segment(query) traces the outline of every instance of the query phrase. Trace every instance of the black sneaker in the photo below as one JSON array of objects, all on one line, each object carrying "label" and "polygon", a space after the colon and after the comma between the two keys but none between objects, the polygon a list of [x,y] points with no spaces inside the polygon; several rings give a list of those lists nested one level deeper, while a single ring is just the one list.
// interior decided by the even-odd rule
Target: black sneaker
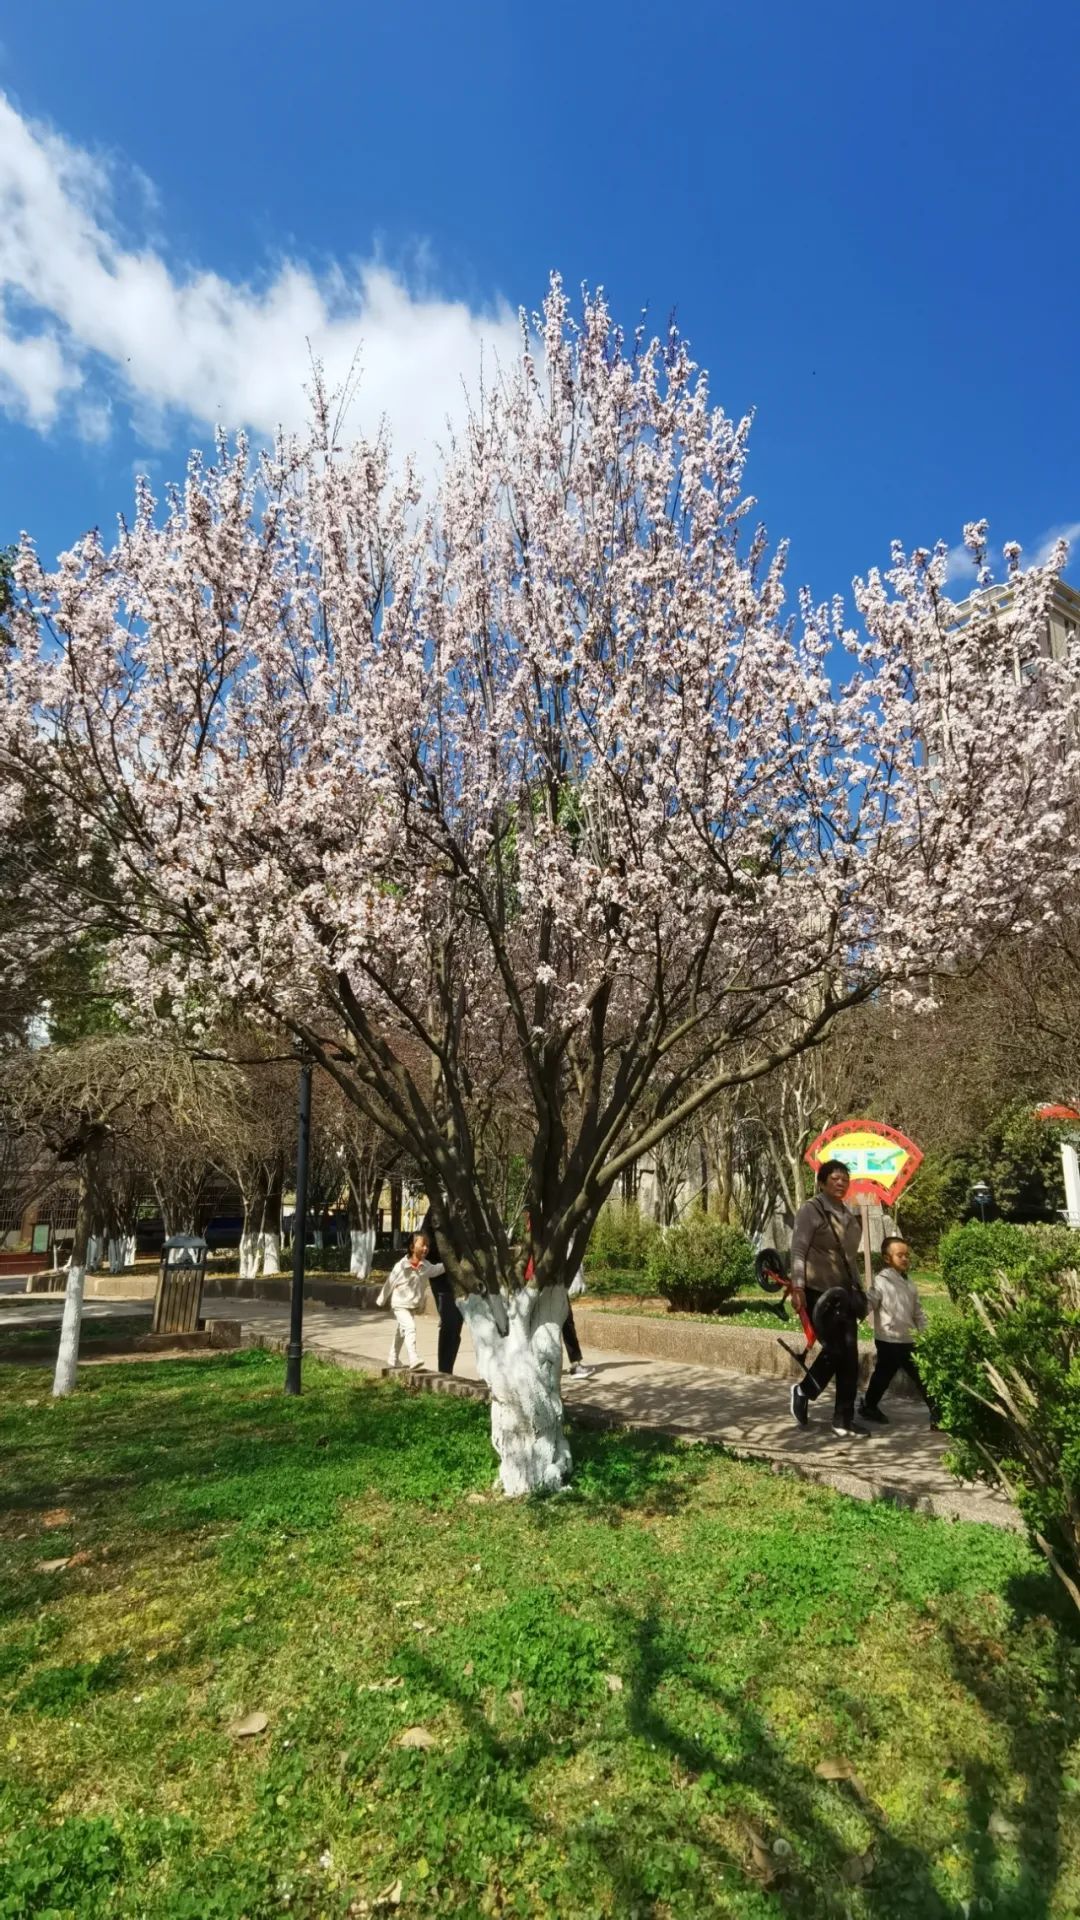
[{"label": "black sneaker", "polygon": [[858,1412],[861,1418],[871,1424],[889,1424],[887,1417],[879,1407],[872,1407],[863,1402],[859,1403]]},{"label": "black sneaker", "polygon": [[791,1388],[790,1401],[790,1409],[793,1417],[800,1426],[805,1427],[808,1422],[808,1402],[805,1390],[800,1383],[796,1382]]}]

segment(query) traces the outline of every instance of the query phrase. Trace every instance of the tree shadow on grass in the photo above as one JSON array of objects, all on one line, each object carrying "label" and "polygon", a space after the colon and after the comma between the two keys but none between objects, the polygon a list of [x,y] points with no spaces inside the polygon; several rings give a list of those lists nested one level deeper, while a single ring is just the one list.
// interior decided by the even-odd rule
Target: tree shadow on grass
[{"label": "tree shadow on grass", "polygon": [[[584,1889],[599,1874],[619,1916],[667,1914],[673,1894],[693,1913],[727,1913],[741,1889],[753,1913],[792,1914],[803,1920],[834,1920],[855,1911],[865,1920],[957,1920],[962,1908],[924,1849],[898,1832],[858,1779],[858,1751],[842,1756],[837,1778],[825,1778],[787,1752],[743,1688],[716,1686],[702,1669],[700,1651],[674,1622],[654,1608],[643,1617],[617,1608],[608,1618],[623,1650],[621,1708],[635,1745],[625,1790],[598,1815],[585,1807],[560,1820],[545,1814],[532,1774],[561,1750],[548,1731],[539,1739],[524,1722],[500,1731],[493,1725],[494,1695],[426,1651],[406,1649],[399,1664],[407,1680],[453,1706],[488,1767],[501,1775],[501,1808],[562,1850]],[[957,1673],[997,1722],[1010,1728],[1008,1767],[1025,1781],[1025,1800],[1040,1796],[1043,1817],[1037,1825],[1016,1820],[1016,1839],[993,1828],[994,1782],[980,1761],[963,1768],[967,1851],[974,1912],[992,1910],[996,1920],[1063,1920],[1054,1896],[1061,1864],[1057,1822],[1062,1763],[1077,1730],[1075,1646],[1054,1627],[1047,1639],[1044,1684],[1060,1682],[1070,1705],[1046,1742],[1035,1695],[1018,1705],[1017,1675],[1008,1684],[990,1648],[956,1637],[952,1647]],[[568,1765],[586,1748],[600,1758],[614,1749],[610,1731],[597,1732],[595,1714],[605,1712],[601,1675],[595,1690],[568,1721],[562,1752]],[[635,1776],[647,1753],[665,1755],[670,1767],[659,1795]],[[524,1714],[532,1711],[526,1681]]]},{"label": "tree shadow on grass", "polygon": [[[800,1920],[845,1913],[857,1885],[860,1912],[870,1920],[898,1920],[901,1915],[919,1916],[919,1920],[951,1920],[956,1910],[938,1891],[930,1861],[920,1849],[891,1832],[884,1815],[855,1780],[826,1781],[787,1754],[743,1689],[719,1689],[704,1677],[684,1636],[652,1612],[635,1625],[635,1659],[626,1717],[634,1733],[671,1757],[686,1788],[688,1809],[701,1805],[701,1786],[729,1810],[739,1809],[746,1845],[742,1852],[727,1849],[728,1864],[756,1886],[771,1886],[780,1910],[799,1914]],[[715,1718],[716,1733],[688,1736],[665,1709],[662,1691],[673,1681],[689,1692],[706,1722]],[[683,1824],[687,1844],[696,1844],[692,1813]]]},{"label": "tree shadow on grass", "polygon": [[[1080,1738],[1080,1620],[1048,1571],[1015,1577],[1007,1592],[1016,1630],[1026,1629],[1031,1685],[1023,1691],[1007,1681],[1002,1645],[974,1620],[962,1631],[950,1622],[944,1630],[955,1675],[1007,1738],[1008,1770],[1021,1789],[1007,1805],[992,1770],[976,1757],[963,1770],[969,1807],[970,1859],[977,1900],[989,1901],[993,1914],[1011,1920],[1053,1920],[1065,1911],[1054,1899],[1062,1864],[1062,1826],[1069,1755]],[[1016,1857],[1009,1885],[1003,1881],[1001,1854],[1005,1848]],[[1047,1696],[1057,1704],[1048,1714],[1041,1703]]]},{"label": "tree shadow on grass", "polygon": [[[571,1419],[568,1423],[575,1466],[574,1477],[555,1505],[588,1507],[591,1516],[618,1526],[628,1515],[671,1516],[685,1507],[694,1498],[694,1493],[722,1449],[659,1434],[613,1426],[587,1426]],[[555,1509],[552,1502],[537,1502],[534,1509],[540,1516]]]},{"label": "tree shadow on grass", "polygon": [[[754,1897],[754,1913],[790,1913],[802,1920],[830,1920],[847,1912],[854,1883],[870,1867],[858,1897],[865,1920],[954,1920],[956,1908],[940,1898],[929,1863],[918,1849],[893,1837],[878,1809],[855,1800],[846,1808],[836,1803],[845,1786],[824,1783],[785,1754],[752,1704],[738,1691],[725,1692],[707,1683],[681,1630],[652,1611],[643,1619],[617,1612],[613,1621],[631,1647],[621,1700],[640,1766],[645,1752],[665,1754],[671,1768],[661,1802],[648,1781],[629,1783],[621,1799],[598,1815],[584,1806],[560,1822],[545,1815],[529,1776],[552,1757],[552,1739],[531,1734],[526,1722],[512,1734],[496,1731],[483,1698],[430,1654],[407,1649],[399,1665],[408,1680],[453,1705],[488,1766],[501,1774],[503,1811],[512,1804],[520,1824],[553,1842],[566,1857],[571,1877],[626,1920],[668,1913],[677,1894],[682,1912],[729,1914],[734,1896]],[[672,1681],[692,1693],[694,1707],[709,1730],[690,1736],[665,1709],[663,1691]],[[581,1725],[580,1714],[563,1750],[568,1764],[594,1741],[594,1727]],[[865,1830],[862,1846],[852,1851],[852,1804]],[[584,1892],[584,1904],[561,1910],[582,1914],[593,1910]],[[596,1752],[611,1751],[611,1737],[599,1741]],[[587,1706],[603,1710],[603,1692]]]},{"label": "tree shadow on grass", "polygon": [[65,1716],[91,1702],[95,1697],[115,1691],[127,1683],[129,1676],[129,1660],[123,1652],[114,1652],[92,1660],[39,1668],[15,1695],[11,1704],[13,1712],[30,1711],[51,1715]]}]

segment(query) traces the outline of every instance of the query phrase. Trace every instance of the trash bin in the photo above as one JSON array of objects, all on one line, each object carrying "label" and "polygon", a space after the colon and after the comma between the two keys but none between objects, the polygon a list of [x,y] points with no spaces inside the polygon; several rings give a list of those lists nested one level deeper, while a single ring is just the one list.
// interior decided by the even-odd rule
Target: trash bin
[{"label": "trash bin", "polygon": [[164,1240],[154,1307],[153,1333],[193,1333],[199,1327],[208,1248],[206,1240],[200,1236],[179,1236]]}]

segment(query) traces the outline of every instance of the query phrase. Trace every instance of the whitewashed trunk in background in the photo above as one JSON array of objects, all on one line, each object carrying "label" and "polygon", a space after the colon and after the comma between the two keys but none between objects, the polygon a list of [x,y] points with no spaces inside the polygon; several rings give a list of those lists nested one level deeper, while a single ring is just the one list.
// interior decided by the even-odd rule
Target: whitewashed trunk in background
[{"label": "whitewashed trunk in background", "polygon": [[86,1265],[70,1265],[68,1272],[59,1344],[52,1391],[54,1397],[65,1397],[73,1392],[76,1384],[86,1269]]},{"label": "whitewashed trunk in background", "polygon": [[260,1236],[245,1224],[241,1237],[239,1253],[239,1272],[241,1278],[252,1278],[257,1274],[259,1261],[259,1246]]},{"label": "whitewashed trunk in background", "polygon": [[1066,1223],[1072,1228],[1080,1228],[1080,1164],[1075,1145],[1062,1140],[1060,1149],[1062,1162],[1066,1204]]},{"label": "whitewashed trunk in background", "polygon": [[313,1236],[313,1245],[316,1250],[322,1250],[324,1246],[324,1236],[322,1227],[320,1226],[315,1228]]},{"label": "whitewashed trunk in background", "polygon": [[371,1273],[376,1237],[374,1228],[357,1229],[353,1227],[350,1231],[350,1275],[365,1281]]},{"label": "whitewashed trunk in background", "polygon": [[282,1243],[280,1231],[266,1231],[262,1236],[262,1271],[264,1275],[278,1275],[282,1271],[281,1258]]},{"label": "whitewashed trunk in background", "polygon": [[87,1244],[86,1265],[85,1270],[93,1272],[100,1266],[102,1254],[102,1240],[96,1235],[90,1237]]},{"label": "whitewashed trunk in background", "polygon": [[109,1272],[114,1275],[123,1271],[124,1263],[124,1243],[121,1239],[110,1238],[107,1243],[107,1261]]},{"label": "whitewashed trunk in background", "polygon": [[543,1289],[523,1288],[506,1301],[500,1296],[465,1296],[458,1302],[472,1337],[478,1371],[491,1392],[491,1437],[500,1461],[499,1484],[509,1497],[562,1488],[569,1478],[573,1461],[564,1435],[561,1393],[562,1330],[569,1304],[564,1286]]}]

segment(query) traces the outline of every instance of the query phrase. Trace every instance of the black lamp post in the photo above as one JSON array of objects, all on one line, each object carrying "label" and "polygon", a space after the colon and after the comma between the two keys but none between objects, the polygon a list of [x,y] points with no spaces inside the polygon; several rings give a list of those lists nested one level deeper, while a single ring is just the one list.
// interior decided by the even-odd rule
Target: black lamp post
[{"label": "black lamp post", "polygon": [[983,1224],[987,1224],[992,1197],[992,1190],[985,1181],[979,1180],[972,1187],[972,1197],[980,1220]]},{"label": "black lamp post", "polygon": [[285,1394],[299,1395],[301,1391],[301,1369],[303,1344],[303,1303],[312,1073],[311,1062],[306,1060],[301,1063],[299,1088],[295,1210],[293,1231],[290,1329],[285,1378]]}]

